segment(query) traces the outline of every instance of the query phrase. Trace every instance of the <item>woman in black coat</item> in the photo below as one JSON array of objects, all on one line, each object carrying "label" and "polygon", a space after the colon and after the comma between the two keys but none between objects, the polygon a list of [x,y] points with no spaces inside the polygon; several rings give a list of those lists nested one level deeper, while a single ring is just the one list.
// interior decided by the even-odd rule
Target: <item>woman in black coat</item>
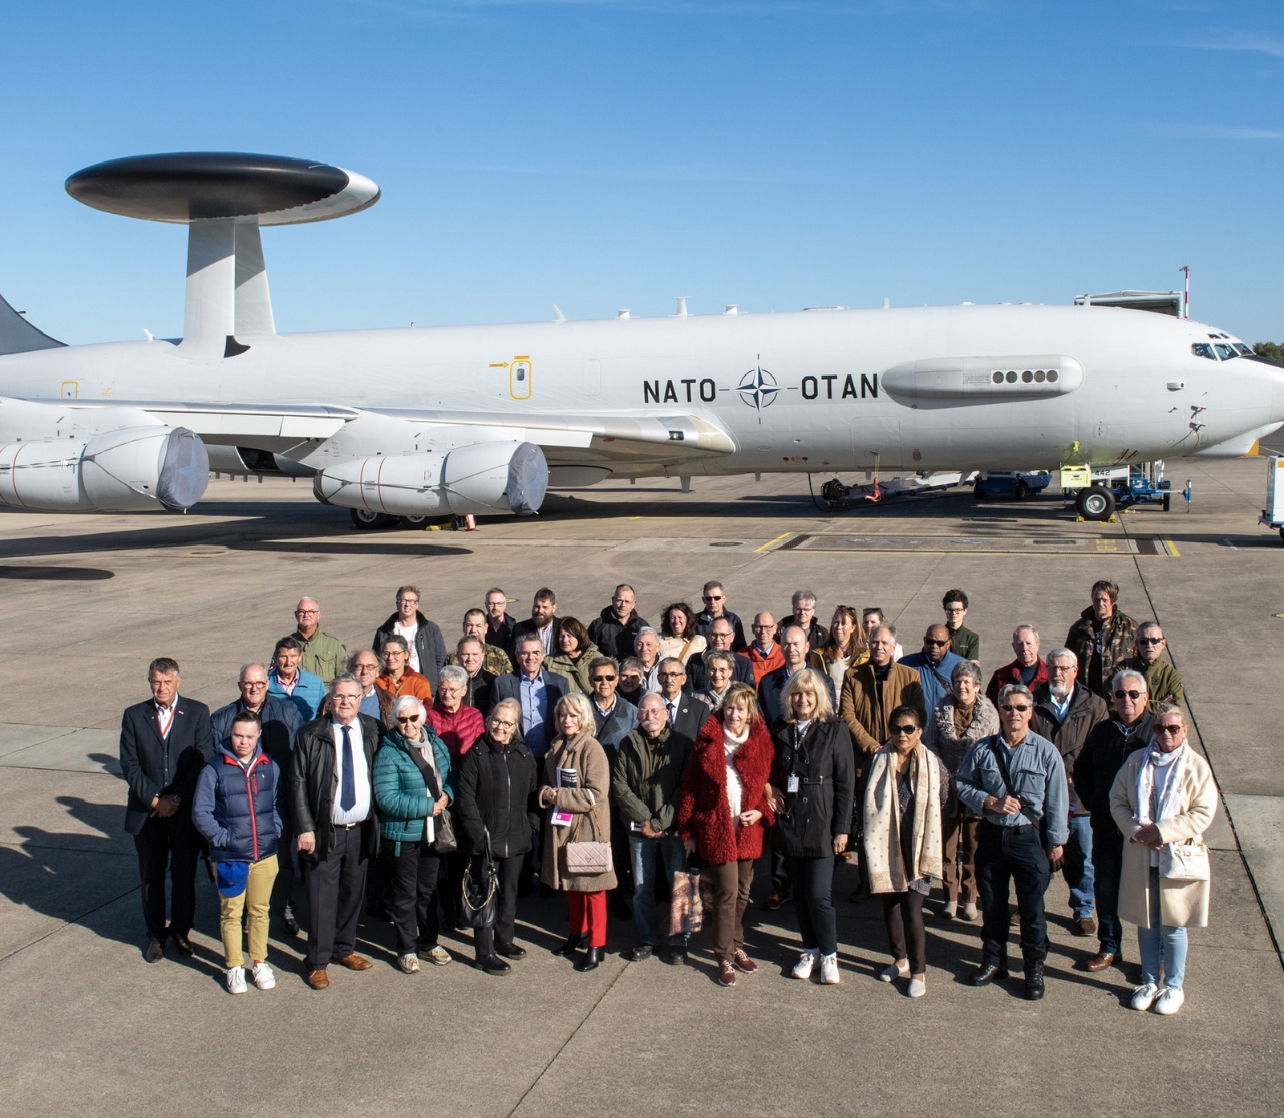
[{"label": "woman in black coat", "polygon": [[847,848],[854,797],[855,774],[851,736],[843,720],[835,718],[828,691],[818,671],[807,669],[794,674],[781,692],[785,721],[774,736],[775,754],[772,782],[773,805],[777,814],[777,841],[786,858],[793,884],[793,899],[804,949],[791,975],[799,979],[810,978],[819,958],[822,984],[838,984],[836,919],[831,897],[834,861]]},{"label": "woman in black coat", "polygon": [[512,969],[506,959],[521,959],[527,951],[514,943],[517,894],[523,860],[532,847],[530,813],[538,784],[536,760],[520,739],[521,710],[515,699],[500,700],[488,717],[485,732],[464,755],[456,785],[456,815],[472,854],[484,851],[487,832],[499,879],[499,903],[495,927],[477,929],[475,937],[476,965],[489,974],[507,974]]}]

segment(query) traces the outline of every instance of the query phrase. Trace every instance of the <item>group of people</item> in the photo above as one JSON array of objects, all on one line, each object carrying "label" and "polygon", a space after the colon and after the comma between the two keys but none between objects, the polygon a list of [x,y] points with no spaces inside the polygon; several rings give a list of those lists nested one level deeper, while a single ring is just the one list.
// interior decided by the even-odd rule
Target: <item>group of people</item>
[{"label": "group of people", "polygon": [[[1007,978],[1010,925],[1018,922],[1026,998],[1042,999],[1048,941],[1044,894],[1057,869],[1067,880],[1075,934],[1100,938],[1089,972],[1122,963],[1122,919],[1136,923],[1142,975],[1130,1004],[1170,1015],[1183,1003],[1187,928],[1208,922],[1208,857],[1202,839],[1217,800],[1208,764],[1187,742],[1182,685],[1157,622],[1136,623],[1118,609],[1118,586],[1102,579],[1062,645],[1043,656],[1032,625],[1014,630],[1013,659],[982,680],[979,637],[964,625],[970,601],[958,588],[943,595],[944,617],[907,656],[881,609],[838,605],[821,625],[813,591],[797,591],[785,620],[760,610],[747,633],[718,581],[704,585],[700,612],[682,601],[665,607],[658,630],[639,616],[634,588],[622,584],[590,625],[558,614],[552,589],[536,591],[529,620],[515,621],[498,586],[464,616],[454,650],[423,612],[417,587],[399,587],[394,612],[355,654],[322,629],[316,600],[298,602],[295,632],[277,642],[270,664],[245,664],[235,700],[214,712],[181,694],[178,663],[162,656],[148,666],[152,698],[125,710],[120,759],[129,790],[126,823],[138,850],[148,962],[163,959],[167,944],[190,956],[197,862],[205,852],[218,890],[227,990],[270,989],[277,980],[266,958],[270,912],[296,935],[300,926],[291,903],[296,858],[307,900],[307,984],[326,989],[330,964],[363,971],[373,964],[356,951],[357,924],[367,903],[383,909],[393,927],[398,967],[407,974],[452,960],[438,941],[443,920],[458,925],[469,876],[493,868],[492,915],[475,923],[475,963],[485,974],[504,975],[527,951],[516,940],[518,898],[533,882],[567,895],[567,937],[557,950],[586,972],[601,965],[609,910],[630,912],[637,936],[626,958],[687,964],[691,916],[660,903],[698,871],[719,984],[756,971],[743,931],[756,865],[770,857],[770,910],[791,901],[802,947],[792,977],[840,982],[833,878],[839,860],[858,863],[860,889],[881,899],[891,960],[878,976],[916,998],[927,992],[925,905],[939,884],[942,920],[981,920],[982,958],[969,980],[977,987]],[[173,892],[166,921],[165,874]]]}]

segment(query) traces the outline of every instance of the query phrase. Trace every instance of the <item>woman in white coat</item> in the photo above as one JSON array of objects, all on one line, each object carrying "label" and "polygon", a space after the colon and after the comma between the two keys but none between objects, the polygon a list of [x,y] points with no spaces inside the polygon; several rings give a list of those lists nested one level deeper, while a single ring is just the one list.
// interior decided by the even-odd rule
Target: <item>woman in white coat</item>
[{"label": "woman in white coat", "polygon": [[[1187,951],[1187,927],[1206,927],[1209,909],[1208,855],[1202,839],[1216,812],[1217,792],[1209,766],[1187,743],[1187,731],[1181,709],[1170,704],[1160,704],[1155,714],[1150,744],[1131,753],[1118,773],[1110,793],[1112,818],[1129,844],[1125,849],[1119,896],[1119,916],[1137,925],[1142,979],[1131,1000],[1132,1009],[1170,1015],[1176,1013],[1184,1002],[1183,984]],[[1180,866],[1178,855],[1192,855],[1193,866]]]}]

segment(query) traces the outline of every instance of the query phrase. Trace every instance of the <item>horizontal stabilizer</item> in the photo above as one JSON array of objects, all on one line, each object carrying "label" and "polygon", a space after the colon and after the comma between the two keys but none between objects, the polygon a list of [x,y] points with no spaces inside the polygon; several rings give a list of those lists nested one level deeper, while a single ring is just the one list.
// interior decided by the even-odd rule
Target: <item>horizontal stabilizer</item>
[{"label": "horizontal stabilizer", "polygon": [[0,295],[0,355],[28,352],[45,349],[62,347],[66,344],[50,337],[31,324],[8,303],[4,298]]}]

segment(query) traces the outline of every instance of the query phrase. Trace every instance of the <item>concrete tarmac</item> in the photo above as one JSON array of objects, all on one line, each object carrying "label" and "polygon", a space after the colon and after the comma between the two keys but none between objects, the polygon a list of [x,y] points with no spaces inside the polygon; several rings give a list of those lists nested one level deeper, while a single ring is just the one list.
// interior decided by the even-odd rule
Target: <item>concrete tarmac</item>
[{"label": "concrete tarmac", "polygon": [[[691,495],[664,481],[552,496],[537,520],[486,522],[477,532],[353,532],[345,512],[314,505],[307,484],[214,482],[207,501],[186,517],[0,515],[0,641],[9,680],[0,730],[0,1049],[5,1055],[0,1114],[357,1114],[396,1109],[467,1115],[874,1113],[878,1114],[1278,1114],[1284,977],[1278,946],[1284,912],[1284,770],[1276,760],[1284,619],[1284,541],[1256,523],[1266,480],[1262,459],[1174,463],[1174,487],[1194,479],[1194,503],[1141,508],[1110,524],[1077,523],[1059,498],[978,504],[964,491],[836,513],[815,506],[803,478],[698,480]],[[884,606],[911,651],[951,585],[968,590],[986,672],[1009,660],[1012,627],[1034,623],[1046,650],[1060,643],[1098,577],[1114,578],[1126,613],[1161,620],[1186,687],[1191,723],[1223,792],[1214,829],[1212,924],[1192,932],[1185,1008],[1173,1019],[1128,1010],[1137,957],[1134,929],[1125,929],[1125,966],[1092,976],[1078,968],[1097,941],[1071,936],[1065,886],[1057,879],[1048,892],[1052,942],[1046,1001],[1022,1001],[1019,981],[975,991],[964,980],[979,958],[979,927],[929,918],[927,998],[914,1001],[874,977],[888,960],[879,904],[850,902],[850,869],[836,879],[842,985],[827,988],[784,978],[798,951],[793,914],[750,909],[748,943],[762,970],[723,991],[702,943],[687,969],[623,961],[633,927],[612,921],[607,962],[588,976],[548,952],[566,933],[562,898],[521,902],[519,939],[531,952],[506,979],[475,972],[466,936],[442,935],[456,962],[406,977],[396,970],[389,925],[365,922],[360,946],[378,965],[363,974],[331,968],[332,988],[314,993],[303,984],[300,943],[274,929],[271,956],[281,982],[273,992],[224,993],[214,890],[200,882],[195,959],[144,964],[135,854],[122,826],[125,793],[116,758],[121,709],[146,697],[146,663],[162,653],[181,662],[184,692],[215,707],[233,699],[239,664],[268,656],[302,594],[321,600],[323,629],[360,648],[389,613],[399,583],[419,584],[425,610],[450,635],[491,584],[506,587],[521,618],[538,586],[556,588],[560,614],[592,619],[620,580],[632,583],[647,618],[675,599],[698,603],[703,580],[723,579],[733,611],[787,613],[792,589],[813,587],[824,619],[836,602]]]}]

